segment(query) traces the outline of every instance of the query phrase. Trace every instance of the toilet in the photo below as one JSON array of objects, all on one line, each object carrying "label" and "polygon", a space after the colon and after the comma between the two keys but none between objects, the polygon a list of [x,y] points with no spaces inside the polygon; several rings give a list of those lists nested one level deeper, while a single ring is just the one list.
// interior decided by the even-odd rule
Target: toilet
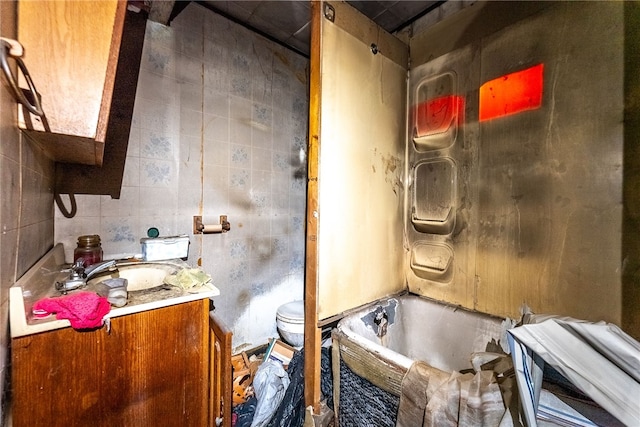
[{"label": "toilet", "polygon": [[303,346],[304,342],[304,302],[300,300],[287,303],[278,307],[276,315],[276,323],[278,331],[285,342],[291,346],[299,348]]}]

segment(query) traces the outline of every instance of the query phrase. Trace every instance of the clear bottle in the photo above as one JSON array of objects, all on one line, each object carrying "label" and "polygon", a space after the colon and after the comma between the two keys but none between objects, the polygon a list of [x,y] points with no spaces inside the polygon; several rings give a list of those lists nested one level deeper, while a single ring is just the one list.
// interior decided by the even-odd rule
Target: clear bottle
[{"label": "clear bottle", "polygon": [[91,265],[102,261],[103,256],[103,252],[99,235],[84,235],[79,237],[78,238],[77,246],[74,252],[74,264],[79,258],[83,258],[84,262],[84,267],[87,267]]}]

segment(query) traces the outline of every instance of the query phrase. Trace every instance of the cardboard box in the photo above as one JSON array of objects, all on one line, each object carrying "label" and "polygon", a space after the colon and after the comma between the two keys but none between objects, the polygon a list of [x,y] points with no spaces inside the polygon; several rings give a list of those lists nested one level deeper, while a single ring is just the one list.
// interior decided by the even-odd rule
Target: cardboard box
[{"label": "cardboard box", "polygon": [[267,358],[278,361],[283,364],[284,367],[287,368],[296,350],[291,346],[277,339],[272,342],[267,352]]}]

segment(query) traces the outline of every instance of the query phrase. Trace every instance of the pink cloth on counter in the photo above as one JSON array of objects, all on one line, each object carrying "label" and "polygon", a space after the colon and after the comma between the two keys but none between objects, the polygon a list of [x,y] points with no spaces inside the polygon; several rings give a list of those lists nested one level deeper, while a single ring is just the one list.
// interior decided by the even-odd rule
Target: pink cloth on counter
[{"label": "pink cloth on counter", "polygon": [[69,295],[58,297],[41,299],[33,305],[33,310],[44,310],[50,313],[56,313],[56,319],[68,319],[74,329],[91,329],[103,326],[103,317],[110,312],[110,305],[107,299],[91,292],[82,291]]}]

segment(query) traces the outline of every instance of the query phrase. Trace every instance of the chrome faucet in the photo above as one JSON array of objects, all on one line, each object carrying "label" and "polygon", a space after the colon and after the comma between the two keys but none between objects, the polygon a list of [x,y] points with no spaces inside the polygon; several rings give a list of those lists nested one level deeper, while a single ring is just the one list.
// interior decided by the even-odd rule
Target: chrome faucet
[{"label": "chrome faucet", "polygon": [[76,289],[85,286],[88,280],[94,276],[105,271],[115,269],[117,268],[115,260],[106,261],[94,264],[85,268],[83,259],[79,258],[70,269],[70,277],[62,282],[55,282],[55,289],[65,294],[67,291]]},{"label": "chrome faucet", "polygon": [[84,276],[85,280],[89,280],[92,277],[96,275],[105,271],[110,270],[117,268],[115,259],[114,260],[106,261],[94,264],[84,269]]}]

